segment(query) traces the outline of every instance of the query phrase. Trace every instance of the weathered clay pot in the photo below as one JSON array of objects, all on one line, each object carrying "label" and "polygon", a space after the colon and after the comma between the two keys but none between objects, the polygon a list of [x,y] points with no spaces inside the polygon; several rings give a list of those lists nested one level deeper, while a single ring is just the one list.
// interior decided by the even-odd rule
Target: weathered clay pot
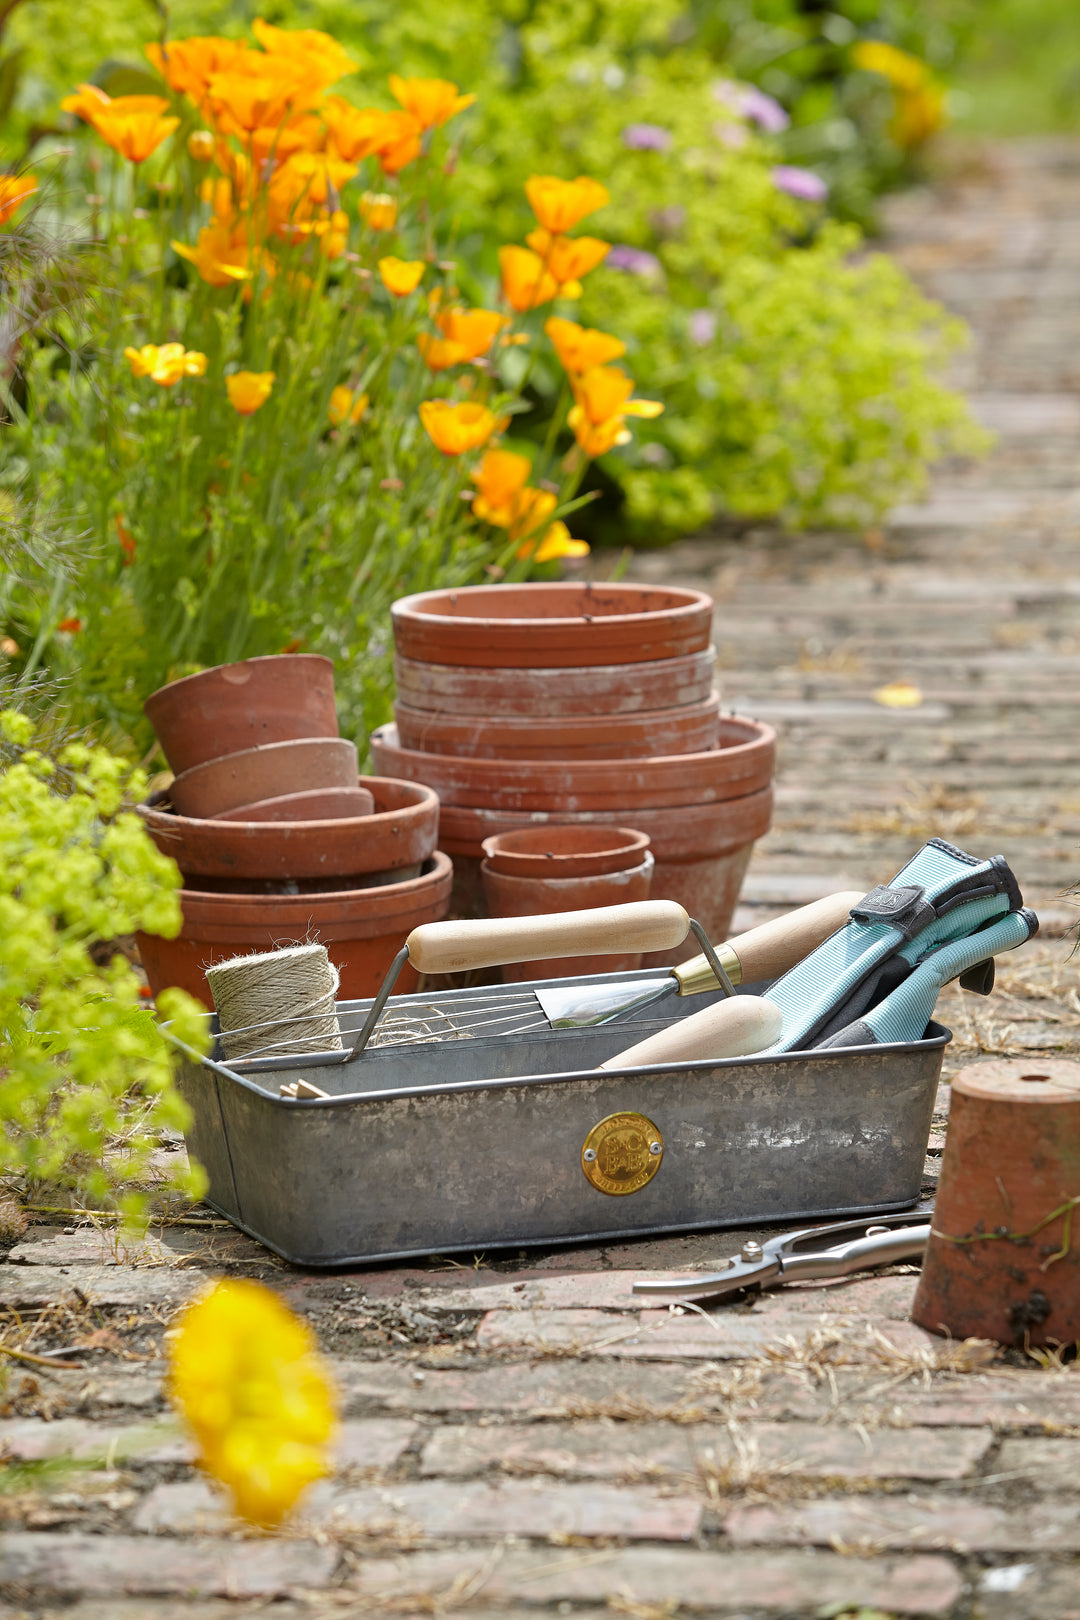
[{"label": "weathered clay pot", "polygon": [[311,654],[262,656],[209,669],[168,684],[151,695],[144,705],[172,771],[178,775],[205,761],[267,743],[306,737],[337,737],[333,662],[328,658]]},{"label": "weathered clay pot", "polygon": [[714,695],[692,705],[633,714],[550,718],[541,712],[531,716],[511,717],[459,716],[412,708],[400,702],[394,704],[398,735],[402,748],[474,759],[539,760],[590,760],[636,758],[701,752],[715,746],[719,730],[719,699]]},{"label": "weathered clay pot", "polygon": [[375,800],[367,788],[358,786],[311,790],[282,795],[243,805],[222,813],[214,819],[237,821],[283,821],[324,820],[362,817],[372,814]]},{"label": "weathered clay pot", "polygon": [[161,807],[167,795],[158,793],[137,809],[159,850],[175,859],[184,874],[278,880],[318,878],[394,871],[420,863],[434,852],[437,837],[439,807],[436,793],[423,785],[375,777],[363,778],[375,801],[374,815],[318,821],[246,822],[181,817]]},{"label": "weathered clay pot", "polygon": [[391,607],[397,653],[407,658],[449,665],[511,668],[604,665],[650,661],[700,652],[708,646],[713,600],[703,592],[663,587],[588,582],[481,586],[422,593],[401,599]]},{"label": "weathered clay pot", "polygon": [[648,835],[634,829],[613,826],[575,825],[552,823],[494,835],[484,839],[482,845],[486,864],[491,871],[512,877],[556,879],[584,878],[629,870],[640,864],[651,844]]},{"label": "weathered clay pot", "polygon": [[430,710],[453,716],[572,718],[585,715],[619,715],[686,706],[704,701],[712,692],[716,650],[710,647],[701,652],[646,662],[559,668],[474,668],[427,663],[397,655],[394,666],[399,701],[417,710]]},{"label": "weathered clay pot", "polygon": [[241,805],[313,788],[355,787],[358,783],[357,745],[338,737],[301,739],[268,744],[209,760],[176,777],[169,789],[169,799],[179,814],[192,818],[216,817]]},{"label": "weathered clay pot", "polygon": [[1011,1346],[1070,1345],[1080,1340],[1080,1250],[1076,1238],[1080,1213],[1080,1062],[1034,1054],[1023,1059],[986,1061],[966,1068],[952,1082],[948,1130],[930,1240],[911,1315],[924,1328],[956,1338],[979,1337]]},{"label": "weathered clay pot", "polygon": [[569,812],[604,811],[608,820],[617,811],[622,824],[639,826],[638,809],[724,801],[755,792],[771,782],[775,755],[775,733],[767,724],[727,715],[719,721],[719,747],[697,753],[613,761],[472,759],[402,749],[394,725],[378,728],[371,736],[372,755],[377,767],[388,775],[424,782],[437,790],[441,804],[511,811],[525,810]]},{"label": "weathered clay pot", "polygon": [[[213,1004],[204,974],[204,967],[243,953],[271,950],[284,942],[315,940],[325,945],[341,976],[340,998],[350,999],[374,996],[409,931],[421,923],[440,920],[448,910],[453,872],[449,858],[437,850],[426,871],[412,880],[388,886],[300,896],[252,896],[180,890],[183,924],[180,936],[173,941],[139,932],[137,939],[141,960],[154,995],[170,985],[182,987],[209,1007]],[[407,965],[398,980],[395,994],[416,989],[417,973]]]},{"label": "weathered clay pot", "polygon": [[[648,899],[655,862],[647,850],[643,859],[630,869],[586,876],[560,878],[511,876],[496,870],[488,860],[481,864],[481,878],[489,916],[496,917],[527,916],[624,904]],[[633,970],[641,965],[641,952],[615,955],[564,957],[503,966],[501,973],[505,982],[522,982],[537,978],[551,978],[571,975]]]},{"label": "weathered clay pot", "polygon": [[[471,916],[484,914],[479,869],[483,840],[492,835],[559,822],[580,826],[613,825],[632,826],[649,835],[656,863],[650,898],[675,899],[700,921],[715,942],[726,938],[755,840],[768,832],[774,795],[770,784],[751,794],[719,802],[650,809],[627,805],[610,812],[505,812],[457,806],[443,806],[440,817],[440,844],[453,856],[455,871],[454,915]],[[646,953],[642,965],[649,967],[685,960],[699,950],[693,938],[674,953]]]}]

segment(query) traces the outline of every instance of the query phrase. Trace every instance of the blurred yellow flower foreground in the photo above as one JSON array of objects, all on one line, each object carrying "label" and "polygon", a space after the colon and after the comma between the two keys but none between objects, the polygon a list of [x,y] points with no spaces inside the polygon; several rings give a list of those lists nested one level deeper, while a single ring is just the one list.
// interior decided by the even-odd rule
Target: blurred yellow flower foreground
[{"label": "blurred yellow flower foreground", "polygon": [[307,1486],[328,1473],[327,1449],[336,1427],[335,1397],[311,1331],[274,1294],[260,1284],[245,1280],[224,1280],[184,1312],[170,1351],[168,1385],[171,1397],[193,1431],[199,1446],[201,1467],[231,1493],[236,1513],[251,1523],[272,1527],[281,1521]]}]

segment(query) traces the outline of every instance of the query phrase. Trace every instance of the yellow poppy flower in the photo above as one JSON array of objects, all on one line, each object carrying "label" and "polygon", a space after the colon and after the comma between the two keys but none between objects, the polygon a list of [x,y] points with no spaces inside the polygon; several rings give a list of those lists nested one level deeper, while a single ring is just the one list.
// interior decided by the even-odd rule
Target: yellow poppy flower
[{"label": "yellow poppy flower", "polygon": [[938,85],[928,84],[913,93],[899,93],[888,127],[890,135],[899,146],[908,149],[921,145],[942,127],[946,120],[944,88]]},{"label": "yellow poppy flower", "polygon": [[589,554],[590,548],[587,542],[572,538],[565,522],[558,520],[547,529],[537,546],[535,540],[526,541],[517,549],[517,556],[521,558],[530,557],[535,564],[566,558],[581,557]]},{"label": "yellow poppy flower", "polygon": [[460,94],[457,84],[441,79],[404,78],[392,73],[388,80],[391,92],[398,104],[415,118],[423,130],[443,125],[454,115],[475,102],[476,96],[472,94]]},{"label": "yellow poppy flower", "polygon": [[504,449],[487,450],[472,479],[478,493],[472,503],[472,512],[478,519],[500,527],[509,527],[513,517],[513,504],[526,485],[531,471],[531,464],[527,456]]},{"label": "yellow poppy flower", "polygon": [[329,1473],[328,1450],[336,1425],[334,1394],[311,1330],[262,1284],[244,1279],[226,1279],[184,1311],[169,1351],[168,1391],[195,1436],[201,1468],[230,1492],[236,1512],[250,1522],[270,1527],[280,1523],[309,1484]]},{"label": "yellow poppy flower", "polygon": [[275,372],[256,373],[242,370],[225,378],[229,401],[239,415],[248,416],[254,414],[269,398],[275,378]]},{"label": "yellow poppy flower", "polygon": [[555,279],[560,284],[576,281],[598,266],[611,250],[611,244],[597,238],[586,236],[575,238],[556,236],[542,228],[528,234],[525,241],[541,257]]},{"label": "yellow poppy flower", "polygon": [[189,135],[186,143],[188,152],[194,161],[201,163],[208,163],[213,160],[215,149],[215,143],[214,136],[207,130],[195,130]]},{"label": "yellow poppy flower", "polygon": [[161,386],[172,387],[185,376],[203,376],[207,367],[206,355],[198,351],[186,351],[180,342],[162,345],[145,345],[140,348],[128,347],[124,353],[129,362],[133,376],[137,378],[148,376]]},{"label": "yellow poppy flower", "polygon": [[338,385],[332,390],[328,405],[328,416],[333,426],[339,426],[347,421],[353,425],[359,424],[366,412],[371,399],[367,393],[358,393],[344,385]]},{"label": "yellow poppy flower", "polygon": [[591,178],[581,177],[569,182],[553,176],[531,176],[525,186],[526,196],[540,225],[553,234],[563,234],[590,214],[607,204],[610,200],[607,188]]},{"label": "yellow poppy flower", "polygon": [[455,404],[445,400],[430,400],[420,403],[419,412],[424,428],[439,450],[446,455],[456,456],[483,446],[500,425],[493,413],[484,406],[467,401]]},{"label": "yellow poppy flower", "polygon": [[38,190],[38,182],[34,176],[27,174],[20,175],[0,175],[0,225],[5,224],[17,211],[23,202]]},{"label": "yellow poppy flower", "polygon": [[202,280],[211,286],[222,287],[251,279],[259,268],[272,272],[272,261],[258,248],[251,245],[242,226],[235,228],[223,221],[216,220],[200,230],[195,248],[176,241],[171,244],[177,254],[194,264]]},{"label": "yellow poppy flower", "polygon": [[618,338],[595,329],[587,329],[572,321],[553,316],[546,321],[544,330],[551,341],[561,366],[567,373],[579,373],[598,366],[603,366],[625,354],[625,344]]},{"label": "yellow poppy flower", "polygon": [[851,58],[856,67],[883,77],[899,90],[909,92],[920,89],[930,77],[930,70],[927,64],[917,57],[887,42],[878,40],[861,40],[852,47]]},{"label": "yellow poppy flower", "polygon": [[378,260],[377,267],[380,277],[387,290],[396,297],[404,297],[413,293],[421,281],[425,268],[425,261],[404,261],[392,255]]},{"label": "yellow poppy flower", "polygon": [[389,231],[395,227],[398,215],[398,208],[395,200],[390,194],[365,191],[359,199],[358,211],[363,221],[374,231]]},{"label": "yellow poppy flower", "polygon": [[499,248],[499,259],[503,294],[513,309],[518,312],[528,311],[560,295],[559,285],[545,266],[543,260],[532,250],[514,245]]},{"label": "yellow poppy flower", "polygon": [[169,104],[160,97],[121,97],[114,99],[93,113],[91,123],[103,140],[123,157],[136,164],[144,162],[179,126],[179,117],[163,116],[161,110]]}]

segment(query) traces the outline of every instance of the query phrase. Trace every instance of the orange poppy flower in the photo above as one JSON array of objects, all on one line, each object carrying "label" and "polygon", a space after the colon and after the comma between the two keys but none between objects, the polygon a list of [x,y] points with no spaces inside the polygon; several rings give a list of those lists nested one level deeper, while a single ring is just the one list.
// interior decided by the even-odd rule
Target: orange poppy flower
[{"label": "orange poppy flower", "polygon": [[168,104],[162,97],[117,97],[93,113],[92,122],[94,128],[104,141],[126,159],[137,164],[144,162],[180,125],[179,117],[161,115]]},{"label": "orange poppy flower", "polygon": [[380,277],[386,289],[396,297],[405,297],[414,292],[421,281],[425,268],[425,261],[405,261],[393,256],[387,256],[378,261],[377,266]]},{"label": "orange poppy flower", "polygon": [[240,416],[249,416],[255,413],[269,398],[275,379],[275,372],[258,373],[242,371],[226,377],[226,386],[230,403]]},{"label": "orange poppy flower", "polygon": [[127,526],[122,515],[117,513],[114,518],[119,544],[124,555],[123,560],[123,566],[128,567],[134,564],[137,549],[135,537]]},{"label": "orange poppy flower", "polygon": [[426,333],[419,333],[416,339],[416,345],[427,367],[435,372],[443,371],[465,362],[467,358],[466,351],[462,345],[448,340],[434,337]]},{"label": "orange poppy flower", "polygon": [[445,124],[452,116],[475,102],[476,96],[472,94],[460,94],[457,85],[450,81],[435,79],[404,78],[392,73],[388,80],[391,92],[398,104],[415,118],[423,130]]},{"label": "orange poppy flower", "polygon": [[214,157],[215,145],[214,136],[207,130],[195,130],[189,135],[186,143],[188,152],[192,159],[200,163],[210,163]]},{"label": "orange poppy flower", "polygon": [[395,175],[420,155],[423,128],[412,115],[404,111],[400,113],[388,113],[384,115],[388,122],[386,135],[375,150],[384,174]]},{"label": "orange poppy flower", "polygon": [[561,366],[567,373],[581,373],[594,367],[603,366],[625,354],[625,344],[618,338],[595,329],[589,329],[571,321],[553,316],[546,321],[544,330],[551,341]]},{"label": "orange poppy flower", "polygon": [[171,41],[164,46],[154,43],[145,46],[145,55],[175,93],[185,94],[198,106],[204,101],[211,78],[215,75],[235,69],[249,56],[257,56],[246,42],[214,36],[194,36],[183,40]]},{"label": "orange poppy flower", "polygon": [[270,164],[280,164],[296,153],[313,154],[322,152],[326,142],[326,133],[322,120],[310,113],[304,113],[279,125],[261,126],[251,131],[247,141],[248,151],[253,161],[260,167]]},{"label": "orange poppy flower", "polygon": [[472,479],[478,492],[472,503],[472,512],[478,519],[500,527],[509,527],[513,514],[513,505],[526,485],[531,471],[531,464],[527,456],[505,449],[487,450]]},{"label": "orange poppy flower", "polygon": [[396,200],[388,194],[366,191],[361,195],[358,205],[358,211],[362,219],[369,228],[375,231],[388,231],[393,229],[397,222],[398,210]]},{"label": "orange poppy flower", "polygon": [[541,530],[558,503],[556,494],[526,485],[511,502],[510,522],[502,526],[507,527],[510,538],[527,540]]},{"label": "orange poppy flower", "polygon": [[561,284],[577,280],[598,266],[611,250],[611,244],[597,238],[586,236],[575,238],[553,235],[548,231],[539,229],[527,234],[526,242],[544,261],[556,281]]},{"label": "orange poppy flower", "polygon": [[208,368],[206,355],[198,351],[186,351],[182,343],[171,343],[159,346],[150,344],[140,348],[128,347],[124,351],[134,377],[139,378],[148,376],[155,382],[164,387],[172,387],[185,376],[203,376]]},{"label": "orange poppy flower", "polygon": [[[62,110],[75,115],[87,122],[92,123],[97,112],[110,104],[111,99],[101,88],[89,83],[82,83],[77,86],[76,92],[63,98],[60,104]],[[162,108],[168,104],[162,100]]]},{"label": "orange poppy flower", "polygon": [[597,181],[583,176],[568,182],[553,176],[531,176],[525,186],[527,198],[540,225],[553,234],[564,234],[583,219],[609,202],[609,191]]},{"label": "orange poppy flower", "polygon": [[582,406],[574,405],[567,414],[567,422],[574,433],[576,441],[587,457],[596,458],[606,453],[616,446],[630,442],[631,436],[625,427],[624,419],[620,414],[597,424],[592,423]]},{"label": "orange poppy flower", "polygon": [[321,206],[328,202],[331,190],[336,194],[357,172],[357,166],[324,153],[296,150],[280,165],[269,182],[268,193],[272,209],[288,217],[300,205],[309,204]]},{"label": "orange poppy flower", "polygon": [[514,245],[499,248],[499,259],[503,294],[516,312],[528,311],[559,296],[560,290],[558,283],[546,268],[542,259],[532,250]]},{"label": "orange poppy flower", "polygon": [[276,27],[259,18],[252,23],[252,31],[267,53],[283,57],[292,62],[301,62],[327,86],[354,70],[357,64],[331,35],[316,29],[300,29],[288,30]]},{"label": "orange poppy flower", "polygon": [[530,557],[534,563],[541,563],[569,557],[581,557],[589,554],[590,548],[587,542],[572,538],[569,530],[564,522],[557,520],[547,530],[537,546],[535,540],[526,541],[517,549],[517,556],[521,558]]},{"label": "orange poppy flower", "polygon": [[83,622],[80,617],[71,616],[58,621],[56,627],[57,631],[74,634],[79,633],[83,627]]},{"label": "orange poppy flower", "polygon": [[347,421],[353,425],[358,424],[365,414],[370,402],[368,393],[358,393],[344,385],[338,385],[332,390],[328,405],[328,416],[333,426],[339,426]]},{"label": "orange poppy flower", "polygon": [[359,162],[376,152],[381,144],[390,139],[396,127],[392,121],[398,116],[375,108],[358,109],[337,95],[326,97],[320,109],[334,149],[344,161]]},{"label": "orange poppy flower", "polygon": [[252,246],[243,227],[233,228],[226,222],[216,220],[200,230],[195,248],[176,241],[171,242],[173,249],[180,256],[194,264],[201,279],[210,286],[223,287],[251,279],[260,267],[272,273],[273,263],[259,248]]},{"label": "orange poppy flower", "polygon": [[499,425],[493,413],[482,405],[468,401],[455,404],[445,400],[429,400],[421,403],[419,410],[423,426],[434,443],[443,454],[457,456],[482,446],[489,440]]},{"label": "orange poppy flower", "polygon": [[206,106],[219,131],[247,140],[256,129],[279,127],[296,114],[306,112],[317,104],[322,93],[317,77],[306,71],[303,63],[294,63],[275,56],[252,52],[252,66],[246,60],[239,65],[243,68],[213,74],[208,84]]},{"label": "orange poppy flower", "polygon": [[463,349],[463,359],[470,360],[480,358],[488,352],[496,335],[508,322],[508,317],[496,312],[479,309],[467,310],[459,308],[452,308],[435,315],[436,324],[447,340]]},{"label": "orange poppy flower", "polygon": [[622,371],[612,366],[592,367],[574,380],[573,387],[576,402],[581,405],[589,421],[595,424],[605,421],[624,412],[626,402],[633,392],[634,381]]},{"label": "orange poppy flower", "polygon": [[16,212],[24,201],[38,190],[38,182],[34,176],[27,174],[20,175],[0,175],[0,225],[5,224]]}]

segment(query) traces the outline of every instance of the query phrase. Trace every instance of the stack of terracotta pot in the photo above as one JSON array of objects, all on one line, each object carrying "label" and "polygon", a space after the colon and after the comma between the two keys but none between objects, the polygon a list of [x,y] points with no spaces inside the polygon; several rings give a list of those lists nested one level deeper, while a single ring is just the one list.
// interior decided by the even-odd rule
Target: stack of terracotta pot
[{"label": "stack of terracotta pot", "polygon": [[[160,689],[144,705],[174,775],[173,782],[138,808],[157,847],[177,861],[183,875],[181,936],[173,940],[139,934],[142,961],[153,992],[177,984],[210,1005],[204,966],[245,953],[312,938],[325,944],[341,976],[342,997],[373,995],[411,927],[446,915],[452,882],[451,861],[436,849],[439,803],[433,790],[412,782],[358,777],[356,745],[339,737],[331,660],[313,654],[257,658],[200,672]],[[398,983],[398,993],[415,988],[416,975],[406,969]]]},{"label": "stack of terracotta pot", "polygon": [[456,874],[453,910],[464,916],[483,912],[479,872],[483,841],[493,835],[548,822],[613,824],[647,833],[655,860],[651,897],[678,899],[718,939],[727,932],[754,841],[770,826],[775,734],[763,723],[723,713],[713,688],[712,599],[697,591],[621,584],[492,585],[404,598],[393,606],[397,685],[396,724],[380,728],[371,738],[376,769],[435,788],[441,801],[440,845],[453,855]]}]

